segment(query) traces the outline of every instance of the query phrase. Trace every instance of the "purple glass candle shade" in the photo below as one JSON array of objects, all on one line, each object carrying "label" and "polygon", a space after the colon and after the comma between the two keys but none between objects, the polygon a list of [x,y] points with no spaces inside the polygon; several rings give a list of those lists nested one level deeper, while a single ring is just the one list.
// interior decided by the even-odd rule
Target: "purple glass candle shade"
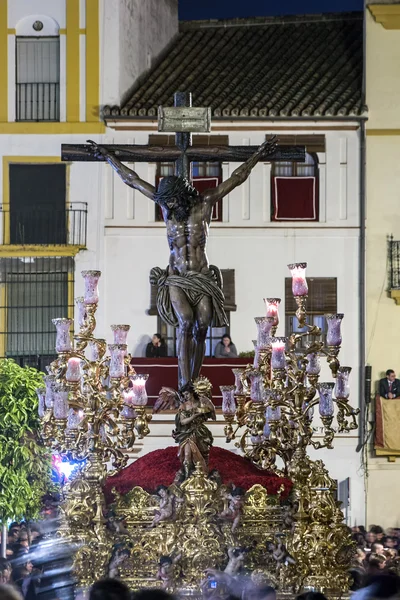
[{"label": "purple glass candle shade", "polygon": [[276,337],[272,339],[272,347],[271,366],[273,370],[281,370],[286,368],[286,364],[285,349],[287,338],[283,337]]},{"label": "purple glass candle shade", "polygon": [[97,304],[99,300],[98,283],[101,273],[100,271],[88,270],[81,273],[84,279],[85,286],[84,297],[84,304]]},{"label": "purple glass candle shade", "polygon": [[341,332],[341,325],[344,314],[337,313],[339,314],[329,314],[325,315],[327,323],[327,346],[337,347],[341,345],[342,341]]},{"label": "purple glass candle shade", "polygon": [[67,429],[72,430],[76,430],[79,426],[83,419],[84,415],[83,411],[79,409],[70,408],[68,412],[67,421]]},{"label": "purple glass candle shade", "polygon": [[309,375],[317,375],[319,374],[321,369],[320,360],[318,354],[314,353],[311,353],[306,356],[307,364],[306,369],[306,373]]},{"label": "purple glass candle shade", "polygon": [[313,418],[314,414],[314,406],[310,407],[308,407],[308,402],[304,402],[302,406],[302,409],[306,416],[309,422],[311,422]]},{"label": "purple glass candle shade", "polygon": [[322,383],[318,386],[320,398],[319,401],[319,412],[322,417],[329,417],[333,416],[334,410],[334,405],[332,397],[334,385],[334,383],[329,382],[325,383]]},{"label": "purple glass candle shade", "polygon": [[339,368],[337,374],[335,387],[334,392],[336,398],[344,399],[348,399],[350,395],[349,377],[352,369],[349,367],[344,366]]},{"label": "purple glass candle shade", "polygon": [[124,377],[125,373],[125,363],[124,361],[126,353],[127,348],[126,344],[109,344],[108,346],[110,353],[110,357],[109,376],[113,379],[120,378]]},{"label": "purple glass candle shade", "polygon": [[35,390],[38,398],[38,414],[41,419],[44,416],[46,408],[45,400],[46,392],[46,388],[39,388]]},{"label": "purple glass candle shade", "polygon": [[75,298],[76,308],[76,320],[80,328],[84,327],[86,323],[87,313],[85,301],[83,296]]},{"label": "purple glass candle shade", "polygon": [[281,300],[280,298],[264,298],[264,302],[266,307],[266,317],[270,317],[274,319],[273,326],[273,327],[277,327],[279,323],[279,307]]},{"label": "purple glass candle shade", "polygon": [[276,421],[279,421],[281,418],[281,408],[278,406],[275,408],[268,406],[266,410],[266,419],[268,423]]},{"label": "purple glass candle shade", "polygon": [[292,276],[292,290],[293,296],[308,296],[308,287],[305,274],[307,266],[307,263],[297,263],[289,264],[288,267],[291,272]]},{"label": "purple glass candle shade", "polygon": [[81,379],[81,358],[73,357],[68,360],[66,375],[65,376],[67,381],[71,383],[78,383]]},{"label": "purple glass candle shade", "polygon": [[231,385],[226,386],[219,386],[222,394],[222,411],[224,415],[234,415],[236,411],[236,404],[234,394],[235,390],[235,386]]},{"label": "purple glass candle shade", "polygon": [[68,395],[69,393],[67,388],[60,386],[55,392],[54,397],[54,401],[53,414],[56,419],[67,419],[68,415],[69,408],[68,403]]},{"label": "purple glass candle shade", "polygon": [[256,371],[254,371],[249,374],[251,385],[251,400],[254,402],[259,402],[263,401],[264,392],[263,379],[262,374]]},{"label": "purple glass candle shade", "polygon": [[243,384],[241,378],[242,375],[244,370],[243,368],[233,368],[232,371],[234,375],[235,379],[235,392],[233,392],[237,395],[242,395],[244,392]]},{"label": "purple glass candle shade", "polygon": [[62,353],[71,351],[72,347],[71,339],[70,334],[70,328],[73,323],[73,319],[63,318],[55,318],[57,319],[52,319],[52,323],[56,326],[56,341],[55,348],[57,353]]},{"label": "purple glass candle shade", "polygon": [[133,396],[132,403],[133,406],[147,406],[148,398],[146,390],[146,383],[148,379],[149,375],[147,374],[137,374],[129,377],[132,383],[132,390],[134,394]]},{"label": "purple glass candle shade", "polygon": [[126,344],[127,340],[127,336],[130,329],[130,325],[111,325],[111,330],[113,331],[114,337],[114,344]]},{"label": "purple glass candle shade", "polygon": [[257,345],[264,347],[268,346],[271,342],[271,330],[274,324],[274,317],[255,317],[255,321],[257,326]]},{"label": "purple glass candle shade", "polygon": [[54,404],[54,395],[56,388],[56,384],[55,377],[52,375],[48,375],[44,377],[45,386],[46,390],[45,395],[45,405],[47,409],[52,409]]}]

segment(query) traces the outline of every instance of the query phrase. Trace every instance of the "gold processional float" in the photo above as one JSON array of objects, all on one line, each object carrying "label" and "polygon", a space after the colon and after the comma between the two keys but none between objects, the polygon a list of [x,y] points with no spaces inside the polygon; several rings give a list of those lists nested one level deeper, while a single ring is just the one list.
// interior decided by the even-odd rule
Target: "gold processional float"
[{"label": "gold processional float", "polygon": [[[193,459],[193,468],[178,474],[172,487],[161,486],[153,495],[137,486],[124,496],[115,494],[110,518],[103,491],[105,479],[125,466],[136,439],[148,435],[151,416],[147,411],[146,375],[137,375],[131,366],[126,342],[129,325],[113,325],[114,343],[107,346],[106,341],[95,337],[99,271],[84,271],[85,296],[76,300],[79,330],[71,343],[72,319],[55,319],[57,359],[50,366],[45,388],[38,391],[43,440],[54,452],[72,459],[85,460],[85,465],[65,488],[60,535],[75,544],[74,569],[78,587],[87,587],[99,578],[109,575],[121,577],[134,589],[141,587],[160,587],[186,595],[200,595],[211,578],[219,581],[221,590],[243,569],[254,582],[269,582],[283,593],[295,593],[302,589],[327,590],[339,595],[349,589],[348,566],[354,551],[339,503],[334,498],[335,484],[321,460],[312,461],[306,452],[309,447],[331,449],[335,434],[355,429],[358,411],[349,405],[349,378],[351,367],[341,367],[338,358],[342,340],[340,331],[343,314],[327,314],[326,346],[322,341],[322,329],[307,324],[306,303],[308,290],[305,275],[306,263],[291,264],[293,294],[298,308],[296,315],[301,333],[294,333],[287,338],[277,336],[279,298],[265,298],[266,316],[255,319],[258,331],[254,362],[245,369],[233,369],[236,385],[221,387],[226,441],[237,439],[236,446],[257,468],[290,478],[293,488],[289,499],[269,495],[264,487],[257,484],[241,495],[208,474],[204,461]],[[197,403],[197,412],[214,412],[209,387],[202,378],[197,384],[200,402],[187,396],[183,406],[187,408]],[[324,428],[323,441],[313,440],[313,411],[317,405]],[[335,382],[319,383],[320,359],[326,357]]]}]

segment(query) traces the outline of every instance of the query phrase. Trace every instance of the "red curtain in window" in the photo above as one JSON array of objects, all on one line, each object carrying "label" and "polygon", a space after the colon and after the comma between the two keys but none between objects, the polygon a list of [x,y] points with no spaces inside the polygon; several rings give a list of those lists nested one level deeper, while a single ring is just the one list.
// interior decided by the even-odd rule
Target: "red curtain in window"
[{"label": "red curtain in window", "polygon": [[[203,193],[204,191],[208,189],[217,187],[220,182],[219,177],[193,177],[192,182],[193,186],[197,189],[199,193]],[[212,217],[212,221],[222,222],[222,199],[215,204],[213,210]]]},{"label": "red curtain in window", "polygon": [[272,220],[277,221],[297,221],[318,221],[319,215],[318,188],[318,180],[314,177],[272,177],[272,188],[273,210]]}]

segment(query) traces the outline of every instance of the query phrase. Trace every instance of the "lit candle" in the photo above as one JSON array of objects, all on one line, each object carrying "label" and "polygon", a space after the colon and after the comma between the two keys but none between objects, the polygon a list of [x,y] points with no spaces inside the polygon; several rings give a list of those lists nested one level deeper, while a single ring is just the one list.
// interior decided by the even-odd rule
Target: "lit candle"
[{"label": "lit candle", "polygon": [[285,369],[286,367],[285,347],[287,338],[283,337],[276,337],[272,339],[272,345],[271,343],[272,348],[271,365],[272,369],[277,370]]},{"label": "lit candle", "polygon": [[70,333],[70,328],[73,323],[73,319],[63,318],[55,318],[57,319],[52,319],[52,323],[56,326],[56,342],[55,346],[56,352],[60,353],[69,352],[72,348]]},{"label": "lit candle", "polygon": [[264,302],[266,306],[266,317],[270,317],[274,319],[273,323],[273,327],[277,327],[279,323],[279,312],[278,310],[281,299],[279,298],[264,298]]},{"label": "lit candle", "polygon": [[234,415],[236,411],[236,404],[234,396],[235,386],[232,385],[228,386],[219,386],[222,394],[222,410],[223,414],[230,415]]},{"label": "lit candle", "polygon": [[307,361],[306,372],[309,375],[317,375],[319,374],[321,369],[319,356],[315,353],[311,353],[306,356]]},{"label": "lit candle", "polygon": [[110,378],[122,378],[125,374],[125,365],[124,361],[127,348],[126,344],[109,344],[108,346],[110,353],[111,358],[110,359],[109,374]]},{"label": "lit candle", "polygon": [[132,388],[129,388],[123,392],[124,404],[124,405],[121,412],[121,416],[127,418],[132,419],[136,417],[136,414],[133,407],[133,403],[135,394]]},{"label": "lit candle", "polygon": [[332,417],[334,410],[334,406],[332,396],[334,385],[334,383],[327,382],[329,383],[321,383],[318,387],[320,396],[319,401],[319,412],[322,417]]},{"label": "lit candle", "polygon": [[336,383],[334,391],[336,398],[344,399],[348,399],[350,394],[349,378],[352,368],[344,366],[339,368],[337,374]]},{"label": "lit candle", "polygon": [[327,323],[327,345],[330,346],[336,347],[340,346],[342,342],[341,331],[341,324],[344,314],[339,313],[337,314],[326,314],[325,316]]},{"label": "lit candle", "polygon": [[68,360],[66,375],[65,376],[67,381],[71,383],[79,382],[81,378],[81,361],[78,357],[73,357]]},{"label": "lit candle", "polygon": [[137,374],[130,377],[132,384],[132,389],[134,393],[132,402],[133,406],[143,406],[147,405],[148,399],[146,388],[146,383],[148,379],[149,375],[147,374]]},{"label": "lit candle", "polygon": [[294,296],[307,296],[308,292],[308,287],[306,279],[305,274],[307,263],[295,263],[293,264],[289,264],[288,267],[290,269],[292,276],[292,292]]},{"label": "lit candle", "polygon": [[81,273],[84,279],[85,286],[84,299],[85,304],[97,304],[99,300],[98,286],[98,282],[101,275],[101,271],[88,270]]},{"label": "lit candle", "polygon": [[114,337],[114,344],[126,344],[127,338],[128,333],[130,329],[130,325],[111,325],[111,330],[113,331]]},{"label": "lit candle", "polygon": [[82,297],[78,297],[75,299],[77,314],[76,322],[77,321],[79,327],[83,327],[86,323],[87,312],[85,303],[83,295]]}]

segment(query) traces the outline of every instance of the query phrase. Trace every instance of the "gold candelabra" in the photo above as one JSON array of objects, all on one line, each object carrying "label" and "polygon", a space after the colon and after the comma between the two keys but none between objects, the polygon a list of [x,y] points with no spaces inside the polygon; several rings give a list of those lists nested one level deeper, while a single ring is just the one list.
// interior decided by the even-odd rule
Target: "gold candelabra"
[{"label": "gold candelabra", "polygon": [[[357,428],[356,416],[360,412],[349,404],[349,376],[352,368],[340,366],[338,357],[342,341],[340,328],[343,314],[326,314],[327,330],[325,343],[321,329],[307,324],[306,304],[308,289],[305,273],[306,263],[288,265],[292,273],[292,289],[297,307],[296,315],[299,327],[306,331],[292,334],[287,338],[275,336],[279,321],[278,308],[280,300],[276,298],[265,299],[267,316],[255,318],[258,330],[254,362],[245,369],[234,369],[235,384],[229,392],[223,391],[223,411],[226,423],[225,434],[228,442],[233,440],[240,429],[242,435],[236,444],[251,461],[259,467],[289,476],[292,480],[295,511],[293,533],[287,546],[298,564],[291,576],[296,588],[306,586],[320,589],[347,590],[346,562],[352,550],[339,505],[333,498],[335,485],[321,461],[312,462],[307,453],[308,447],[332,449],[335,432],[348,432]],[[335,382],[319,382],[321,366],[319,357],[326,357]],[[315,441],[313,423],[315,409],[317,405],[324,430],[323,439]],[[335,413],[337,427],[333,427]]]},{"label": "gold candelabra", "polygon": [[107,533],[105,526],[105,503],[102,488],[105,478],[124,467],[137,437],[142,438],[148,434],[151,415],[146,413],[147,395],[145,387],[148,375],[138,375],[130,365],[131,357],[127,350],[126,341],[130,325],[112,325],[113,343],[108,345],[109,355],[106,340],[95,338],[96,321],[95,317],[99,298],[98,291],[99,271],[84,271],[85,295],[76,299],[77,322],[79,329],[72,341],[71,336],[72,319],[64,318],[55,319],[57,359],[52,362],[45,378],[45,388],[37,390],[39,401],[39,415],[42,419],[42,435],[44,443],[56,453],[70,459],[82,461],[81,471],[66,488],[66,497],[62,509],[64,517],[63,532],[82,544],[91,528],[95,531],[96,545],[87,550],[94,561],[95,570],[92,577],[103,576],[108,554]]}]

